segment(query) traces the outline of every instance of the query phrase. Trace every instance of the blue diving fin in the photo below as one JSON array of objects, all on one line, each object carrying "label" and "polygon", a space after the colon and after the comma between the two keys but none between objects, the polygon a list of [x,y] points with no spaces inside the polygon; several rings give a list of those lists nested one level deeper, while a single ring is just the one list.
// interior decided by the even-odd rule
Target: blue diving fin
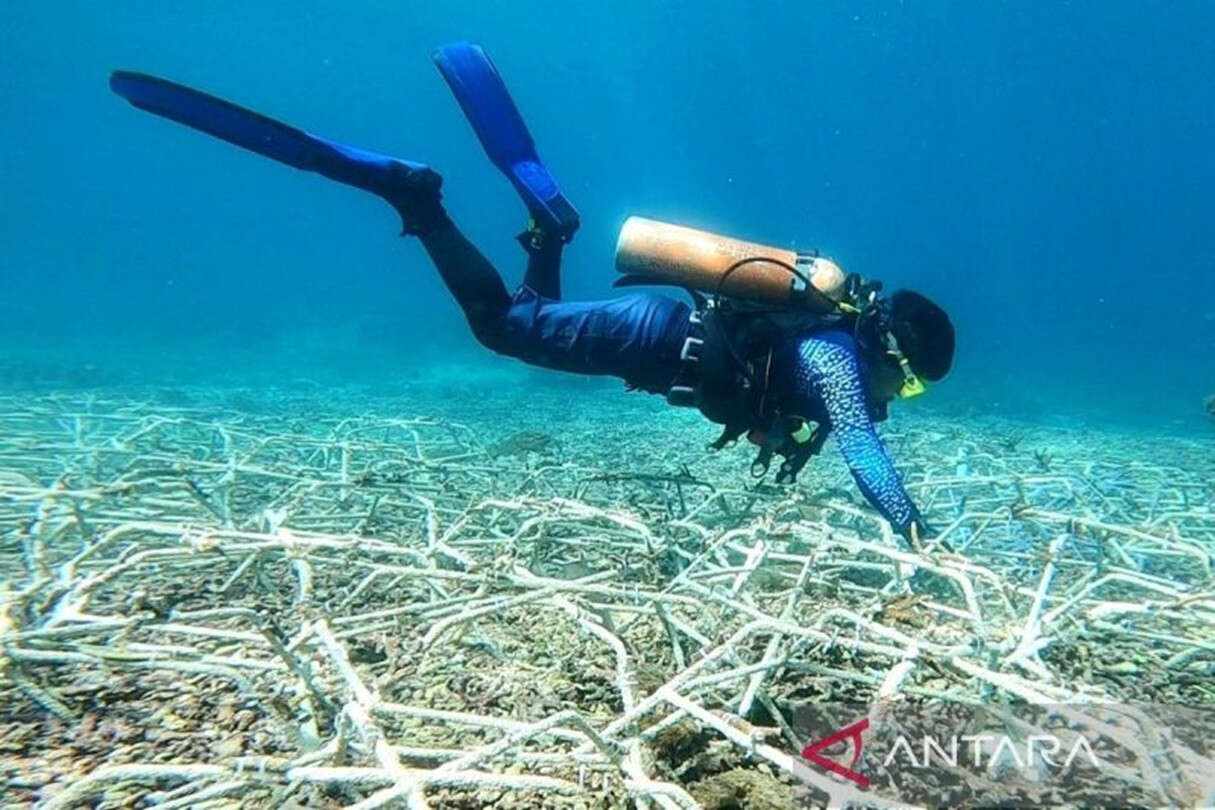
[{"label": "blue diving fin", "polygon": [[433,54],[433,60],[450,87],[490,159],[507,177],[524,202],[534,222],[542,231],[560,236],[567,243],[580,225],[579,216],[537,154],[534,141],[496,68],[482,48],[470,43],[456,43],[442,47]]},{"label": "blue diving fin", "polygon": [[415,202],[430,195],[437,204],[441,177],[426,165],[359,149],[323,139],[258,113],[188,87],[152,75],[116,70],[110,77],[110,88],[136,107],[180,123],[295,168],[317,173],[330,179],[380,195],[397,209],[409,232]]}]

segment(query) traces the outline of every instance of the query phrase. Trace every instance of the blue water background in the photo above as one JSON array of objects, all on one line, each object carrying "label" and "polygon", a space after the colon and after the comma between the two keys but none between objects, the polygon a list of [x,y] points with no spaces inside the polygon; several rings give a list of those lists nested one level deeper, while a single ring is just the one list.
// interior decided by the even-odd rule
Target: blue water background
[{"label": "blue water background", "polygon": [[570,296],[609,296],[615,232],[633,212],[781,245],[818,248],[851,269],[925,291],[953,312],[961,339],[955,372],[921,407],[944,411],[1208,432],[1200,400],[1215,389],[1215,157],[1213,151],[1215,5],[1206,2],[760,3],[623,0],[616,2],[10,3],[0,25],[0,120],[5,146],[0,152],[0,385],[46,387],[166,384],[394,383],[446,357],[474,362],[513,363],[481,353],[417,244],[397,237],[395,215],[376,198],[291,170],[130,108],[105,87],[110,68],[163,74],[344,142],[430,162],[443,172],[451,212],[515,284],[523,261],[514,237],[524,212],[506,183],[489,165],[428,57],[439,43],[466,38],[485,44],[505,75],[552,169],[582,212],[584,227],[566,256],[566,288]]}]

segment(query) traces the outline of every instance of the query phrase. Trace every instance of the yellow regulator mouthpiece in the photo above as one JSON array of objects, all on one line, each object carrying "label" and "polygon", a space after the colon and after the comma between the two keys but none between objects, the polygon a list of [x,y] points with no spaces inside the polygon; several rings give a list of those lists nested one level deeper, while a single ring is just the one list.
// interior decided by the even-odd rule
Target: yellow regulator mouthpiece
[{"label": "yellow regulator mouthpiece", "polygon": [[901,399],[910,399],[922,395],[927,391],[927,387],[920,378],[913,373],[910,377],[906,377],[898,395]]}]

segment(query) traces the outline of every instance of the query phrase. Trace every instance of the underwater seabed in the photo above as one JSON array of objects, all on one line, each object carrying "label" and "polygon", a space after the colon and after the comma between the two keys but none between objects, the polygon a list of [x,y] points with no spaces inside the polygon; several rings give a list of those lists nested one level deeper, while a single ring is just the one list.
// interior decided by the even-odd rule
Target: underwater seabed
[{"label": "underwater seabed", "polygon": [[888,707],[912,701],[941,713],[972,705],[1050,708],[1072,733],[1088,735],[1112,767],[1078,777],[1097,804],[1192,805],[1211,802],[1215,757],[1209,735],[1171,733],[1132,705],[1171,704],[1215,709],[1215,459],[1209,440],[1159,439],[986,420],[961,422],[902,412],[882,430],[915,497],[953,551],[904,548],[856,492],[831,443],[792,489],[754,484],[749,446],[707,455],[714,427],[657,399],[592,388],[518,385],[524,374],[493,380],[454,369],[409,382],[392,395],[315,387],[0,395],[0,599],[0,756],[6,806],[208,808],[396,807],[766,808],[1060,800],[1049,780],[1005,778],[994,786],[928,772],[888,774],[880,761],[861,760],[869,789],[805,764],[798,754],[810,740],[794,719],[810,705],[854,706],[878,728]]}]

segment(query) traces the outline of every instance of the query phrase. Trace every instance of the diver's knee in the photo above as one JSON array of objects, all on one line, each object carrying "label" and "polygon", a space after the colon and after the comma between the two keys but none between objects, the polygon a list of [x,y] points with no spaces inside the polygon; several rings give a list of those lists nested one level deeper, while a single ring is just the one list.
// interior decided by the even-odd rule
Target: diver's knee
[{"label": "diver's knee", "polygon": [[474,337],[484,347],[498,354],[512,355],[506,337],[506,322],[505,313],[496,311],[489,311],[485,308],[475,307],[469,309],[466,313],[469,326]]},{"label": "diver's knee", "polygon": [[510,354],[503,330],[497,325],[472,324],[472,332],[477,341],[486,348],[496,353],[508,355]]}]

